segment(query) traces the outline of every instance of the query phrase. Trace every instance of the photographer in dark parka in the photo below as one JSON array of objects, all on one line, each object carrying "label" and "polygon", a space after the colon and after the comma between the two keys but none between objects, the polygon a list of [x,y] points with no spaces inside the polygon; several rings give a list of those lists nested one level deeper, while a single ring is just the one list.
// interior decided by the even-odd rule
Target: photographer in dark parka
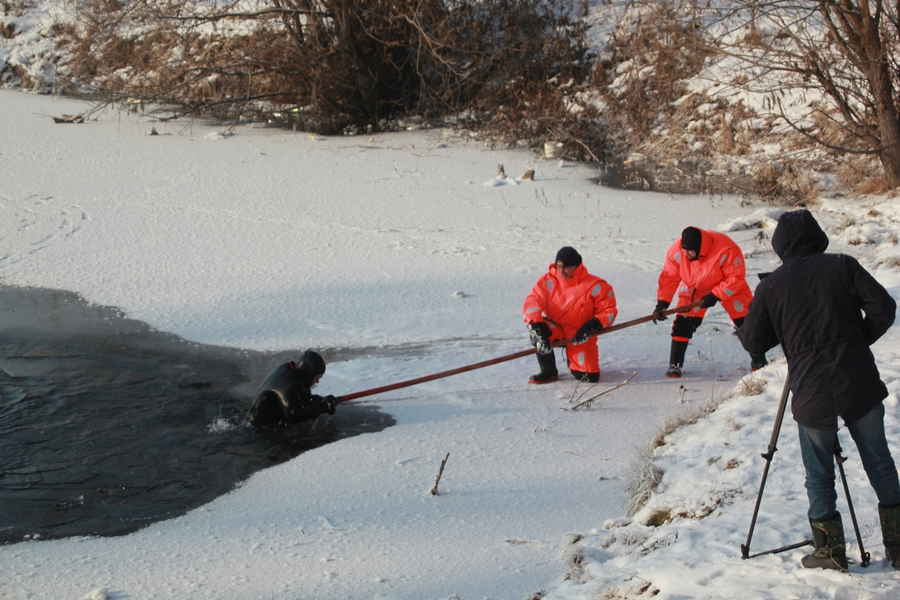
[{"label": "photographer in dark parka", "polygon": [[324,413],[335,414],[336,399],[333,395],[321,396],[312,394],[311,390],[318,382],[325,371],[325,360],[314,350],[306,350],[299,361],[290,361],[278,366],[265,380],[250,411],[249,423],[258,428],[283,427],[307,420],[313,419]]},{"label": "photographer in dark parka", "polygon": [[771,242],[783,264],[759,283],[750,310],[737,334],[749,353],[764,352],[781,343],[788,364],[793,416],[798,423],[801,453],[805,469],[809,519],[815,550],[801,560],[805,568],[848,569],[841,516],[836,509],[834,458],[837,441],[838,417],[843,420],[859,451],[866,474],[878,498],[880,519],[887,560],[895,568],[900,568],[900,488],[897,471],[885,437],[883,399],[888,395],[869,346],[881,337],[894,323],[896,304],[892,297],[856,260],[848,255],[825,253],[829,239],[808,210],[785,212],[780,218]]}]

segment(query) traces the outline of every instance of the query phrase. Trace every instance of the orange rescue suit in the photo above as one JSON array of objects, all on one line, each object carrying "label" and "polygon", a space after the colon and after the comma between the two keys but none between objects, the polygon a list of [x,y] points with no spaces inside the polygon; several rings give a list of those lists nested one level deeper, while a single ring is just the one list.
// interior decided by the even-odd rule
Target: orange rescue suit
[{"label": "orange rescue suit", "polygon": [[[579,265],[569,279],[559,273],[555,264],[550,264],[547,273],[538,279],[523,305],[523,318],[526,323],[545,321],[551,330],[551,341],[562,339],[571,339],[585,322],[595,316],[605,328],[612,325],[618,313],[614,290],[605,280],[589,273],[583,264]],[[596,336],[579,345],[569,344],[566,349],[569,369],[589,373],[599,373],[599,354]]]},{"label": "orange rescue suit", "polygon": [[[686,252],[681,246],[681,240],[676,240],[667,251],[663,268],[659,276],[657,299],[670,303],[677,289],[678,295],[678,306],[689,304],[710,293],[714,294],[733,320],[743,317],[748,313],[753,294],[746,281],[744,255],[738,245],[727,235],[713,231],[701,230],[701,247],[697,260],[688,260]],[[704,317],[706,308],[695,308],[688,313],[679,313],[686,317]]]}]

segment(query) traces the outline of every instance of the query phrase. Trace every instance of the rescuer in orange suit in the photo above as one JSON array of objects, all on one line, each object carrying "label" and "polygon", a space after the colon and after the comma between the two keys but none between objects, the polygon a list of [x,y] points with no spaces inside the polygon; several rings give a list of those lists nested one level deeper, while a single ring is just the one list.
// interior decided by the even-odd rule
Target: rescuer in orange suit
[{"label": "rescuer in orange suit", "polygon": [[540,372],[530,377],[529,383],[541,384],[557,381],[558,375],[552,344],[556,340],[569,339],[570,343],[566,347],[568,366],[573,376],[580,381],[595,382],[599,380],[599,354],[597,342],[594,336],[613,323],[617,315],[616,301],[613,289],[605,280],[589,273],[582,263],[582,258],[574,248],[566,246],[559,250],[547,273],[538,280],[523,304],[523,318],[528,326],[531,339],[536,348]]},{"label": "rescuer in orange suit", "polygon": [[[681,377],[687,346],[709,307],[720,301],[738,329],[748,312],[753,295],[746,281],[744,255],[738,245],[726,234],[690,227],[683,229],[681,239],[674,242],[667,251],[663,267],[658,280],[657,303],[653,313],[655,322],[666,319],[662,312],[668,308],[674,295],[678,292],[678,306],[683,306],[701,300],[701,306],[676,316],[673,324],[668,377]],[[768,364],[764,355],[751,354],[751,369],[755,370]]]}]

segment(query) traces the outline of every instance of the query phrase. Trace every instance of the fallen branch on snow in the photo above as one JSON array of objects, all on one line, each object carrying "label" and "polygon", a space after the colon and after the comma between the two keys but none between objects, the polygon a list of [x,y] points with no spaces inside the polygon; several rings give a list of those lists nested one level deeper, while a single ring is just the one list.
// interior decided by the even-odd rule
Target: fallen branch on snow
[{"label": "fallen branch on snow", "polygon": [[635,371],[622,382],[599,393],[573,406],[569,410],[576,410],[582,407],[590,407],[592,402],[600,397],[605,395],[626,385],[637,375],[637,371]]}]

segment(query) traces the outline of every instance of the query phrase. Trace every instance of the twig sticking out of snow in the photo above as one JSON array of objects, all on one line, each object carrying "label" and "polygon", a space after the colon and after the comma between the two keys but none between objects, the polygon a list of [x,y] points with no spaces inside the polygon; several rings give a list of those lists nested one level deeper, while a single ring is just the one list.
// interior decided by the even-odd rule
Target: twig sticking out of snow
[{"label": "twig sticking out of snow", "polygon": [[431,488],[430,493],[432,495],[438,495],[438,486],[444,470],[446,464],[449,457],[449,451],[445,456],[442,461],[433,487]]}]

